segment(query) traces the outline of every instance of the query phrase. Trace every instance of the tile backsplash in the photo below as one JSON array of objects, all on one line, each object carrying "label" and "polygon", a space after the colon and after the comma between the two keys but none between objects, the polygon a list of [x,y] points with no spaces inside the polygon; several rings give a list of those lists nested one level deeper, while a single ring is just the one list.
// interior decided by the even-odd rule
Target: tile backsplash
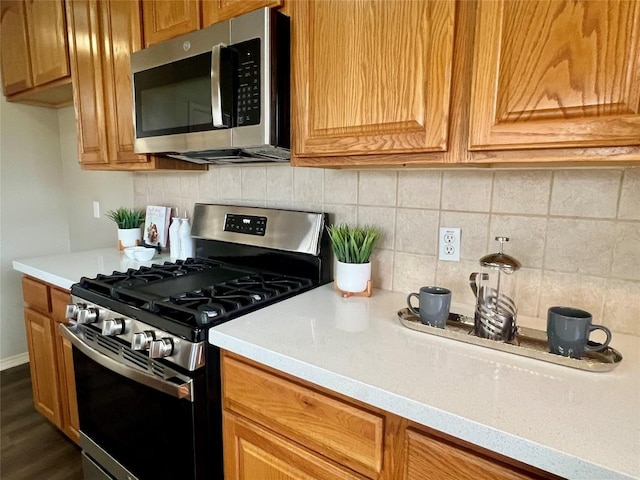
[{"label": "tile backsplash", "polygon": [[[452,289],[455,302],[472,305],[474,301],[468,282],[469,273],[479,269],[478,259],[485,254],[497,251],[496,235],[511,237],[504,250],[519,260],[524,267],[518,273],[516,299],[520,315],[545,319],[548,307],[556,304],[569,305],[587,310],[594,315],[594,323],[603,323],[617,332],[640,336],[640,168],[468,170],[341,170],[293,168],[287,165],[213,167],[207,172],[163,173],[135,173],[134,178],[135,205],[140,207],[150,204],[168,205],[190,214],[195,202],[223,203],[326,211],[333,215],[333,222],[373,223],[382,229],[382,237],[374,254],[373,264],[374,287],[408,293],[428,284],[438,284]],[[461,262],[450,262],[437,260],[439,226],[462,228]]]}]

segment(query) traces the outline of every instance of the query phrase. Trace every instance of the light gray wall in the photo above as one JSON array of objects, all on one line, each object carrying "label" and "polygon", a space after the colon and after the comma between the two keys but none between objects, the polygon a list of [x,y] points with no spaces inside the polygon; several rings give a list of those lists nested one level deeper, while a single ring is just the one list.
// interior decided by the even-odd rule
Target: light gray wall
[{"label": "light gray wall", "polygon": [[[117,245],[117,227],[103,215],[109,209],[133,205],[133,174],[126,172],[98,172],[82,170],[77,161],[76,129],[73,106],[57,110],[7,103],[3,96],[0,101],[1,125],[0,162],[1,188],[0,257],[2,272],[0,282],[0,370],[20,361],[27,352],[20,278],[21,274],[12,269],[12,260],[71,251],[77,251]],[[100,203],[100,219],[93,218],[93,200]]]},{"label": "light gray wall", "polygon": [[19,258],[32,257],[66,251],[69,247],[68,219],[66,210],[63,173],[60,152],[60,139],[57,114],[55,110],[9,103],[3,97],[0,101],[0,262],[1,268],[0,291],[0,356],[3,360],[26,353],[26,340],[22,309],[21,274],[12,269],[12,260]]},{"label": "light gray wall", "polygon": [[[65,186],[64,202],[69,219],[70,252],[117,245],[117,225],[105,216],[106,212],[122,206],[132,207],[133,203],[133,174],[128,172],[85,171],[80,168],[78,161],[74,111],[72,107],[58,110],[62,167]],[[100,206],[100,216],[97,220],[93,215],[93,201],[98,201]]]}]

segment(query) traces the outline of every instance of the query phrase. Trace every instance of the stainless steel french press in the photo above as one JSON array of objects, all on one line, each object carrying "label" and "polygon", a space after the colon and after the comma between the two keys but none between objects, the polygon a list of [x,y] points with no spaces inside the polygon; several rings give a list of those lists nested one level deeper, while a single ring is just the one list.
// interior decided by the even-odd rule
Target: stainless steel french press
[{"label": "stainless steel french press", "polygon": [[482,268],[480,272],[472,272],[469,279],[471,288],[476,298],[476,304],[474,318],[474,334],[478,337],[507,342],[511,341],[516,333],[516,321],[517,309],[514,299],[516,282],[515,273],[521,266],[519,261],[503,252],[504,243],[509,241],[509,237],[494,237],[499,243],[499,252],[490,254],[481,258],[479,262]]}]

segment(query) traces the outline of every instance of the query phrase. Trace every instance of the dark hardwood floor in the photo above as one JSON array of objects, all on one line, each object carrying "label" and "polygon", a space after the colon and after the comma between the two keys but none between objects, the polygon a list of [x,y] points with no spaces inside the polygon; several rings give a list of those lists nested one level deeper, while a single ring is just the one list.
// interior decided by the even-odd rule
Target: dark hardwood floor
[{"label": "dark hardwood floor", "polygon": [[29,364],[24,364],[0,372],[0,479],[5,480],[82,480],[80,449],[60,431],[34,409],[32,397]]}]

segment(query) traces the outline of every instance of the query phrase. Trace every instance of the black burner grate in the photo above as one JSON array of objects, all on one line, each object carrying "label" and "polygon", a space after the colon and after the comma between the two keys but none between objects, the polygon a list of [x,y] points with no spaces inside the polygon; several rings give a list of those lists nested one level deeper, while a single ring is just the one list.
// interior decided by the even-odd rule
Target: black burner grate
[{"label": "black burner grate", "polygon": [[[124,305],[145,312],[146,321],[149,321],[149,315],[161,318],[163,325],[178,324],[183,327],[197,329],[218,324],[309,289],[313,286],[313,280],[286,275],[264,272],[254,272],[227,266],[220,262],[190,258],[186,260],[117,272],[107,275],[99,275],[94,279],[82,278],[79,288],[104,299],[105,307],[117,310],[117,305]],[[80,291],[73,293],[82,296]]]}]

